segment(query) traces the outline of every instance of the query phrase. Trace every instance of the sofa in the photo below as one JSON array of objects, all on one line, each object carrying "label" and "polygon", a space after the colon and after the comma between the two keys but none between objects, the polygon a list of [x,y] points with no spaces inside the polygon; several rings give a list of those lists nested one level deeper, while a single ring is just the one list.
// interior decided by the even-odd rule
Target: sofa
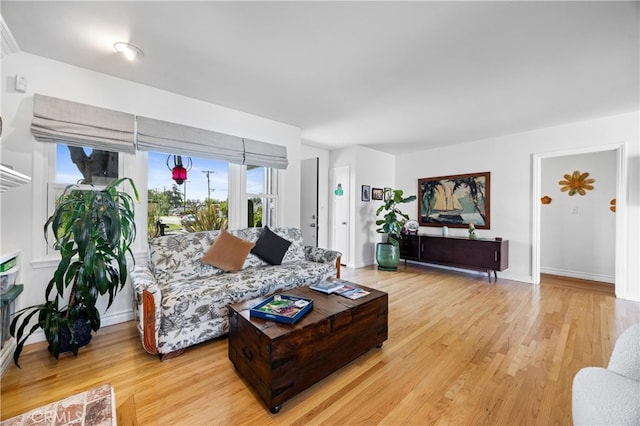
[{"label": "sofa", "polygon": [[[135,267],[131,274],[134,303],[134,314],[144,349],[151,354],[158,354],[162,360],[180,355],[187,347],[228,334],[227,305],[270,295],[276,292],[314,283],[330,277],[339,277],[340,265],[340,252],[305,245],[301,232],[298,228],[276,228],[270,229],[266,228],[248,228],[226,231],[208,231],[158,237],[149,241],[149,257],[147,265]],[[262,258],[250,251],[232,271],[221,269],[203,261],[230,233],[236,242],[262,248]],[[272,264],[271,254],[279,250],[263,244],[267,232],[273,237],[285,243],[281,264]],[[229,254],[231,249],[217,250],[219,258]]]},{"label": "sofa", "polygon": [[623,332],[615,343],[607,368],[597,367],[587,367],[580,369],[574,378],[572,386],[572,409],[573,421],[575,425],[640,425],[640,324],[635,324]]}]

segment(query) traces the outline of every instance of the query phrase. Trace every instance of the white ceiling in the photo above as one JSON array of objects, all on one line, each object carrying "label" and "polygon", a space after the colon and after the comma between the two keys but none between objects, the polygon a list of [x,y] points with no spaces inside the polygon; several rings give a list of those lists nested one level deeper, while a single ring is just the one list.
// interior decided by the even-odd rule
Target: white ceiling
[{"label": "white ceiling", "polygon": [[[22,51],[35,54],[300,127],[303,141],[332,149],[357,144],[382,150],[399,152],[491,137],[592,118],[638,110],[640,93],[640,2],[199,2],[171,1],[106,2],[1,1],[1,13]],[[125,62],[112,48],[115,41],[128,41],[143,49],[145,58],[135,63]]]}]

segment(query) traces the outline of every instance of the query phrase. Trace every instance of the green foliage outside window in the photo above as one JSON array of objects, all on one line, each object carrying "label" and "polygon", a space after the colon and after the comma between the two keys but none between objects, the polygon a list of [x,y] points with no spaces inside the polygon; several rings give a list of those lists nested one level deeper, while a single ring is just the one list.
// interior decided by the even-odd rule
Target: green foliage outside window
[{"label": "green foliage outside window", "polygon": [[210,230],[227,229],[228,206],[226,201],[216,204],[214,201],[208,200],[194,212],[182,220],[182,225],[187,232],[194,232]]}]

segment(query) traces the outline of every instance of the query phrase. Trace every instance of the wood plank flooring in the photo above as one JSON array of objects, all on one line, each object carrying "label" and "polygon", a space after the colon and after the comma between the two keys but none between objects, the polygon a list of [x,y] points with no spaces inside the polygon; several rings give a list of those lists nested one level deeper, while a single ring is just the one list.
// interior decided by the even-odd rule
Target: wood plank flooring
[{"label": "wood plank flooring", "polygon": [[57,361],[47,354],[44,342],[28,346],[21,359],[22,371],[12,365],[1,381],[1,416],[2,420],[102,383],[112,384],[119,404],[133,395],[139,425],[284,424],[347,424],[424,425],[429,424],[546,425],[571,423],[571,383],[576,372],[584,366],[606,366],[616,338],[630,325],[640,321],[640,304],[617,299],[601,285],[563,285],[563,279],[545,275],[540,287],[499,278],[497,283],[487,283],[486,275],[449,271],[421,265],[401,266],[398,272],[381,272],[373,268],[343,269],[343,278],[389,292],[389,338],[382,349],[374,349],[284,404],[280,413],[273,416],[237,374],[227,357],[227,338],[217,339],[187,350],[184,355],[163,363],[143,350],[133,322],[102,328],[78,357],[64,355]]}]

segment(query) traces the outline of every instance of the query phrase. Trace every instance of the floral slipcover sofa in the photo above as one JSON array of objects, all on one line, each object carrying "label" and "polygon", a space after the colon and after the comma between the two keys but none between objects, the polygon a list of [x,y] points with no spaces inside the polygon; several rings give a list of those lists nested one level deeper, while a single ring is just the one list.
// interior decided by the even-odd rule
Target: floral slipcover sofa
[{"label": "floral slipcover sofa", "polygon": [[[133,286],[134,313],[143,346],[147,352],[160,355],[163,360],[179,355],[188,347],[228,333],[227,305],[312,283],[333,276],[339,276],[340,256],[339,252],[304,245],[301,230],[294,228],[272,228],[273,232],[291,242],[280,265],[270,265],[253,254],[248,255],[240,272],[226,272],[213,266],[202,263],[201,260],[218,235],[220,231],[209,231],[178,235],[169,235],[152,239],[149,243],[149,260],[147,266],[138,266],[130,273]],[[256,242],[263,228],[246,228],[228,231],[233,235],[251,242]]]}]

